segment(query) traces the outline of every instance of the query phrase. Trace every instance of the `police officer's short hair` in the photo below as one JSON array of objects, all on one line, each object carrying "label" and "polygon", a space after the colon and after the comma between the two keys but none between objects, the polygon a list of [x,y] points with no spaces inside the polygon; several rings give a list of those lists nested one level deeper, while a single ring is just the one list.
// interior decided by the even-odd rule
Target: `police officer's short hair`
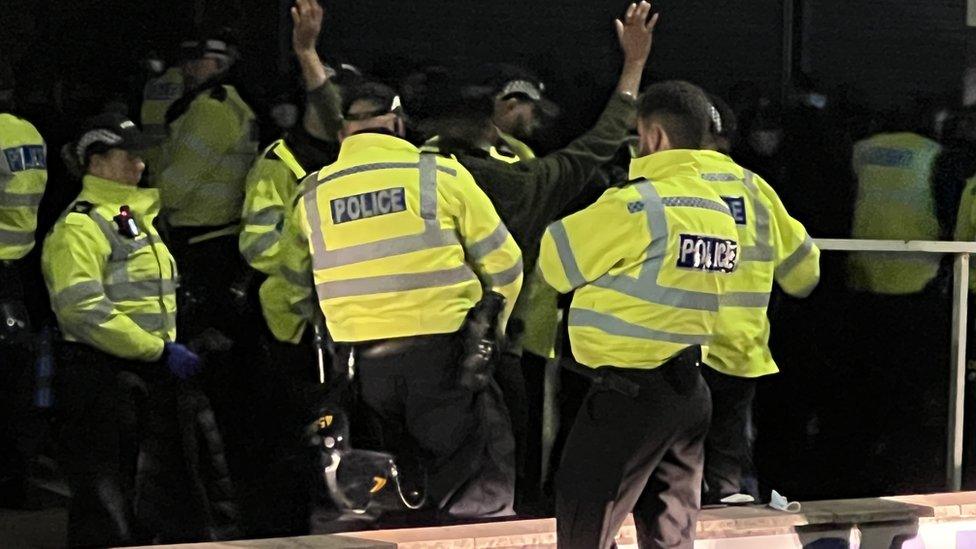
[{"label": "police officer's short hair", "polygon": [[641,123],[652,119],[664,128],[673,147],[680,149],[701,149],[705,137],[709,135],[711,120],[710,112],[711,106],[706,94],[700,87],[685,81],[667,81],[649,86],[642,94],[638,103],[638,113]]},{"label": "police officer's short hair", "polygon": [[350,86],[342,90],[342,111],[344,115],[348,115],[354,103],[361,101],[367,101],[371,107],[377,110],[385,110],[389,111],[397,94],[392,88],[382,83],[374,81],[365,81],[360,83]]}]

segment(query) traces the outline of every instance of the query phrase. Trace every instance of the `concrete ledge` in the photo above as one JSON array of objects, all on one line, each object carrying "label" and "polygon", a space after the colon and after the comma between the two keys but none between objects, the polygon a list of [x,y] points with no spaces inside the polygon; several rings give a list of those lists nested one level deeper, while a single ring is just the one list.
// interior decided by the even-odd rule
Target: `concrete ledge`
[{"label": "concrete ledge", "polygon": [[[887,548],[893,539],[921,539],[926,527],[938,540],[954,540],[964,533],[976,536],[976,492],[846,500],[834,500],[803,503],[801,511],[793,514],[777,511],[765,506],[734,507],[702,510],[698,525],[696,547],[709,548],[742,547],[802,547],[811,540],[826,537],[852,541],[852,546],[872,547],[883,538]],[[539,519],[488,523],[471,525],[346,533],[334,535],[198,544],[185,547],[214,548],[250,547],[283,549],[292,548],[365,549],[399,547],[409,549],[470,549],[524,547],[555,547],[555,519]],[[635,527],[629,519],[619,534],[618,543],[621,547],[636,546]],[[941,541],[936,545],[927,545],[923,541],[912,541],[911,547],[954,547]]]}]

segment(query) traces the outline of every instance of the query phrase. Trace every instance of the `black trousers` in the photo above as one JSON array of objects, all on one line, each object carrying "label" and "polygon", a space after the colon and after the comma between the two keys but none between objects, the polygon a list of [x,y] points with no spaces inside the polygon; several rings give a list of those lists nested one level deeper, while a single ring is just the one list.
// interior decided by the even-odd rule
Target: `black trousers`
[{"label": "black trousers", "polygon": [[[137,543],[202,541],[221,537],[217,530],[236,519],[227,478],[226,464],[208,459],[208,452],[223,452],[214,426],[203,433],[186,429],[186,413],[196,414],[201,408],[187,409],[183,387],[160,364],[136,363],[115,358],[83,345],[65,343],[59,346],[59,369],[55,378],[57,435],[60,446],[59,460],[73,494],[69,506],[68,545],[72,547],[101,547]],[[210,444],[194,444],[196,451],[189,455],[188,437],[209,439]],[[200,412],[213,418],[207,409]],[[215,463],[218,470],[209,469]]]},{"label": "black trousers", "polygon": [[[420,343],[391,355],[375,358],[357,354],[355,360],[361,404],[372,421],[368,430],[373,436],[371,441],[352,441],[354,447],[386,451],[394,454],[404,475],[426,473],[427,503],[444,514],[439,519],[484,517],[511,514],[514,479],[514,443],[510,430],[510,421],[499,391],[495,383],[478,395],[458,385],[458,365],[462,351],[461,340],[456,334],[418,337]],[[341,360],[348,356],[350,346],[340,344],[337,354]]]},{"label": "black trousers", "polygon": [[752,470],[752,445],[749,432],[756,385],[756,379],[729,376],[705,366],[701,372],[710,390],[712,401],[712,415],[711,424],[705,444],[705,464],[704,475],[705,483],[704,504],[717,504],[723,498],[743,491],[743,476]]},{"label": "black trousers", "polygon": [[618,376],[640,387],[637,396],[631,397],[607,388],[605,383],[595,383],[586,398],[568,438],[557,478],[556,509],[559,548],[609,548],[628,513],[633,510],[640,547],[693,547],[700,500],[705,439],[711,414],[709,391],[699,371],[700,351],[694,347],[657,369],[644,371],[612,368],[601,369],[604,375]]},{"label": "black trousers", "polygon": [[[27,440],[31,438],[29,428],[37,427],[30,411],[34,353],[25,330],[20,337],[7,340],[0,338],[0,507],[20,507],[26,502]],[[23,271],[23,262],[0,261],[0,305],[19,306],[15,313],[12,307],[11,312],[18,315],[23,314],[24,292],[22,283]],[[0,310],[0,322],[6,322],[5,314]],[[7,327],[0,324],[0,332]]]}]

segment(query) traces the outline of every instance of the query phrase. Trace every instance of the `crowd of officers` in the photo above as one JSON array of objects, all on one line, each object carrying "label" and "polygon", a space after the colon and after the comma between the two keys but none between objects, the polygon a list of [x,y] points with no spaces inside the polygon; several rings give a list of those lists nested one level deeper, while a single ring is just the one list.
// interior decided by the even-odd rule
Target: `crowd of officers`
[{"label": "crowd of officers", "polygon": [[[641,546],[692,546],[698,508],[748,490],[749,418],[756,378],[774,373],[766,311],[774,281],[791,296],[807,296],[819,281],[819,251],[764,179],[727,157],[722,113],[703,90],[687,82],[661,82],[639,91],[657,20],[646,2],[632,5],[615,25],[624,60],[619,82],[596,126],[564,148],[538,158],[524,142],[547,104],[537,80],[511,77],[489,88],[435,79],[427,83],[429,131],[421,145],[408,141],[400,96],[382,84],[365,81],[341,87],[315,51],[323,13],[314,0],[295,2],[293,45],[308,94],[301,123],[259,152],[254,112],[224,77],[237,55],[228,43],[211,37],[184,43],[182,63],[147,84],[140,127],[120,113],[94,117],[60,155],[82,181],[82,190],[47,235],[35,235],[37,207],[45,190],[48,149],[30,122],[0,113],[0,363],[5,376],[34,375],[29,322],[23,304],[23,259],[36,244],[58,330],[54,388],[59,462],[71,488],[69,545],[90,546],[228,538],[255,532],[248,523],[266,512],[287,515],[278,533],[306,530],[310,510],[280,494],[313,486],[326,493],[333,523],[348,521],[353,488],[335,452],[323,462],[305,460],[308,424],[327,450],[351,446],[388,455],[396,465],[368,478],[370,496],[396,491],[403,508],[378,517],[380,524],[442,523],[526,514],[540,501],[543,479],[530,463],[541,463],[542,372],[557,343],[560,293],[572,295],[566,319],[573,372],[591,383],[566,434],[554,487],[560,547],[609,547],[626,515],[634,511]],[[622,148],[631,151],[627,176],[611,182],[591,205],[560,218],[583,188],[600,177]],[[5,410],[4,451],[16,447],[18,410]],[[267,464],[291,459],[294,465],[278,479]]]}]

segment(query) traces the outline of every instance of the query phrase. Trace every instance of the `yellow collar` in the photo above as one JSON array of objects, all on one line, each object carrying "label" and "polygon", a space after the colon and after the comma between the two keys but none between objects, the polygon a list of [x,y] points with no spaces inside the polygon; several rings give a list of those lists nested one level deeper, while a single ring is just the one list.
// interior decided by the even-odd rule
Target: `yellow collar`
[{"label": "yellow collar", "polygon": [[389,150],[406,151],[419,153],[419,149],[407,141],[403,139],[389,135],[378,133],[361,133],[346,138],[342,141],[338,157],[340,162],[349,157],[357,154],[364,149],[369,148],[379,148]]},{"label": "yellow collar", "polygon": [[144,189],[95,176],[90,174],[84,176],[82,183],[83,188],[77,200],[87,201],[98,206],[103,206],[115,209],[123,205],[128,205],[133,212],[143,215],[158,213],[160,202],[158,189]]},{"label": "yellow collar", "polygon": [[713,151],[676,149],[659,152],[633,159],[630,164],[629,177],[633,179],[642,177],[653,180],[678,175],[696,175],[698,165],[705,159],[714,155],[725,156]]}]

